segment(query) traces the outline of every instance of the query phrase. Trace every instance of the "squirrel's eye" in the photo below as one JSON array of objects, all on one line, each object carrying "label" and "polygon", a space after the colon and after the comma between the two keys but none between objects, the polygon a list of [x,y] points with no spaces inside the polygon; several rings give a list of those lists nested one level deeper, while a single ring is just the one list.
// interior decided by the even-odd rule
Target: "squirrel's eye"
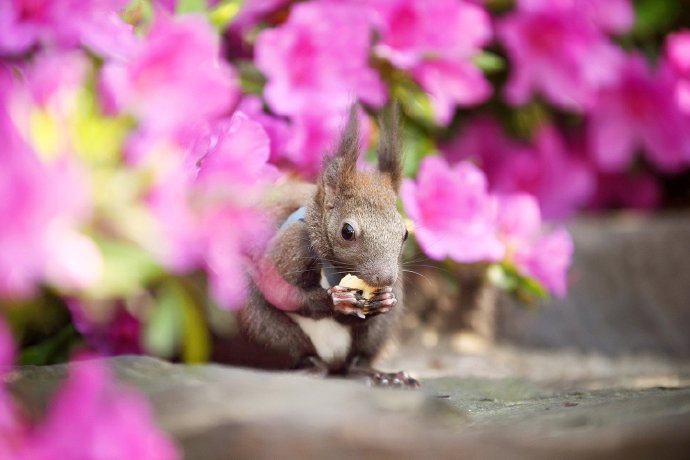
[{"label": "squirrel's eye", "polygon": [[403,236],[403,241],[406,241],[407,240],[409,235],[409,231],[406,229],[405,228],[404,238]]},{"label": "squirrel's eye", "polygon": [[346,223],[342,226],[341,234],[344,239],[349,241],[354,239],[355,233],[354,229],[351,225]]}]

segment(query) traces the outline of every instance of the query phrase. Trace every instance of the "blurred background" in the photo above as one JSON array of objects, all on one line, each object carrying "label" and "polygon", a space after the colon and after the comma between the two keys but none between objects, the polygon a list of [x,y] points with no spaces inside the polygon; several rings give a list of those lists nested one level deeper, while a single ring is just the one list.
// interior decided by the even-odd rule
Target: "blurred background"
[{"label": "blurred background", "polygon": [[8,0],[0,8],[0,314],[9,329],[0,349],[0,364],[55,364],[80,355],[144,354],[186,363],[225,361],[242,350],[234,347],[235,316],[246,298],[245,271],[276,231],[259,204],[276,186],[291,180],[313,180],[340,132],[350,105],[357,101],[368,161],[374,161],[378,134],[376,118],[388,101],[397,100],[402,110],[405,177],[399,203],[412,235],[404,252],[408,292],[397,352],[384,362],[432,373],[458,368],[454,357],[522,347],[613,358],[641,354],[670,367],[690,357],[690,213],[690,10],[683,0],[245,0],[160,0],[46,1]]}]

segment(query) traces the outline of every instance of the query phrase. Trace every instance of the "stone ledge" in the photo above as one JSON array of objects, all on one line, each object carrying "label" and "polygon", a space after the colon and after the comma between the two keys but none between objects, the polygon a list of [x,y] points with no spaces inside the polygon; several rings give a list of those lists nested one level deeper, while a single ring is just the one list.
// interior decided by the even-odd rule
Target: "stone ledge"
[{"label": "stone ledge", "polygon": [[[175,365],[144,357],[117,357],[109,360],[121,381],[142,390],[153,404],[156,416],[162,427],[172,434],[190,459],[259,458],[477,458],[645,458],[649,456],[679,458],[690,450],[690,388],[632,390],[566,391],[551,388],[522,379],[493,379],[448,377],[424,380],[424,391],[410,391],[371,389],[359,383],[333,379],[321,380],[293,374],[264,372],[214,365]],[[10,377],[10,389],[34,412],[40,412],[57,383],[64,377],[67,365],[19,368]]]}]

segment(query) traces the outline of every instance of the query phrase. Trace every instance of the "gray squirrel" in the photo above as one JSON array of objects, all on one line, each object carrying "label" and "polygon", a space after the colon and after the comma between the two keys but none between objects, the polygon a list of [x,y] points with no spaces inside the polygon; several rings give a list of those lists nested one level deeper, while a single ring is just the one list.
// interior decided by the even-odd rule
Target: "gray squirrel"
[{"label": "gray squirrel", "polygon": [[[378,152],[378,170],[361,172],[357,167],[360,147],[356,105],[351,110],[347,124],[334,155],[325,159],[317,184],[293,184],[280,189],[268,207],[278,229],[262,259],[252,271],[248,304],[238,315],[240,329],[244,338],[259,346],[279,351],[287,357],[287,367],[319,375],[337,374],[363,379],[375,386],[418,387],[419,382],[404,372],[388,373],[373,369],[372,364],[392,335],[402,313],[403,285],[401,262],[402,251],[408,232],[396,205],[402,172],[398,132],[399,118],[397,105],[391,105],[383,111]],[[347,274],[352,274],[376,289],[368,300],[356,289],[339,286],[338,281]]]}]

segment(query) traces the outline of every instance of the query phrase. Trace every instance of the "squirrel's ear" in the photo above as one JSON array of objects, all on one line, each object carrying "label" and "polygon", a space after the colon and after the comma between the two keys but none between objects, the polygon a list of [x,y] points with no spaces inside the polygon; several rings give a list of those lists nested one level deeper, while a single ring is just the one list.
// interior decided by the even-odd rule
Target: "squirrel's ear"
[{"label": "squirrel's ear", "polygon": [[359,148],[360,140],[358,118],[358,104],[353,104],[350,109],[347,125],[341,136],[335,155],[326,159],[322,173],[323,186],[327,189],[335,190],[340,187],[346,186],[348,182],[356,172],[357,161],[359,154]]},{"label": "squirrel's ear", "polygon": [[400,122],[399,107],[397,101],[393,100],[385,106],[379,118],[380,133],[378,151],[378,165],[379,171],[390,176],[392,186],[397,191],[400,185],[402,174],[402,169],[401,148],[399,134],[399,126]]}]

